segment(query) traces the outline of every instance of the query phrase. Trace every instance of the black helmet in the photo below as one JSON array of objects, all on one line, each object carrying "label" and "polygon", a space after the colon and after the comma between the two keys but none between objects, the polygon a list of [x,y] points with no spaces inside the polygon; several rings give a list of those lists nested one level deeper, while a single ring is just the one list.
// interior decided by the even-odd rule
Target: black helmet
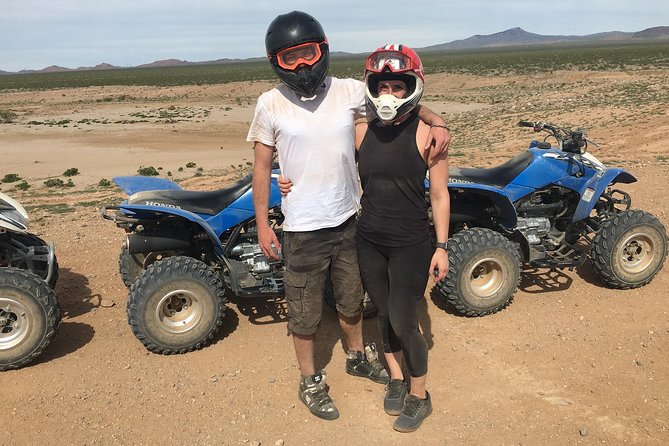
[{"label": "black helmet", "polygon": [[[304,96],[313,96],[316,90],[322,83],[327,73],[329,65],[329,46],[323,28],[315,18],[299,10],[277,16],[270,24],[266,34],[265,40],[267,55],[273,68],[283,83]],[[301,57],[291,64],[285,64],[286,58],[281,58],[288,49],[307,54],[307,58]]]}]

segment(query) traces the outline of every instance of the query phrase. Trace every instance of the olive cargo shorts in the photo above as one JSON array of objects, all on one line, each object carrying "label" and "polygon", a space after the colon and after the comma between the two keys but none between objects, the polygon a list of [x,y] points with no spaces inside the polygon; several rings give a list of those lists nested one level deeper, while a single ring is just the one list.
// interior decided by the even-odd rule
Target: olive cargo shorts
[{"label": "olive cargo shorts", "polygon": [[356,220],[354,215],[338,227],[302,232],[283,232],[282,253],[285,261],[284,284],[288,310],[288,333],[308,336],[316,332],[321,319],[326,279],[331,279],[334,296],[339,313],[347,317],[354,317],[361,314],[363,295],[355,244]]}]

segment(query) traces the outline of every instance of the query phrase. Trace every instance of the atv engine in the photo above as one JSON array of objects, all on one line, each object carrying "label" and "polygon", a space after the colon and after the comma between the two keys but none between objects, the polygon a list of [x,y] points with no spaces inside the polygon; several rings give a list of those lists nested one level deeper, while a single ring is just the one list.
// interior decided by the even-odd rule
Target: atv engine
[{"label": "atv engine", "polygon": [[235,283],[229,283],[237,295],[271,295],[283,293],[283,259],[279,258],[278,260],[268,259],[262,252],[258,244],[245,241],[243,241],[233,246],[230,251],[228,260],[230,269],[230,276],[229,280]]},{"label": "atv engine", "polygon": [[230,255],[237,257],[239,260],[248,264],[252,272],[258,274],[263,273],[267,273],[271,271],[271,264],[275,265],[281,263],[281,260],[271,261],[263,254],[258,244],[254,244],[246,242],[243,242],[231,248]]},{"label": "atv engine", "polygon": [[551,223],[549,219],[544,217],[534,217],[532,218],[518,218],[517,225],[517,229],[524,235],[528,242],[533,245],[540,244],[542,238],[551,230]]}]

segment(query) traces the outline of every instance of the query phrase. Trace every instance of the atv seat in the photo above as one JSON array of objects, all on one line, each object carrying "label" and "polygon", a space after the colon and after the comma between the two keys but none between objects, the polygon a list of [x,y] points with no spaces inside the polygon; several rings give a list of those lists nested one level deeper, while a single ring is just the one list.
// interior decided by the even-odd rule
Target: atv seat
[{"label": "atv seat", "polygon": [[169,208],[177,208],[200,214],[211,215],[216,215],[245,193],[251,187],[253,175],[249,174],[238,181],[228,188],[212,191],[161,190],[149,191],[143,191],[132,195],[128,200],[128,204],[137,205],[162,206]]},{"label": "atv seat", "polygon": [[521,173],[530,163],[533,157],[531,152],[524,151],[501,165],[490,168],[459,168],[453,167],[449,169],[449,183],[471,183],[487,185],[502,189]]}]

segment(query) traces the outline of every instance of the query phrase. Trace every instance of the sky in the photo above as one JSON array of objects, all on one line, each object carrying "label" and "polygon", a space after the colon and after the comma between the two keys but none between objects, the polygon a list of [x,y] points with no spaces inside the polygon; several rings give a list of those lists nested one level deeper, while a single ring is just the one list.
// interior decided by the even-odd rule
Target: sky
[{"label": "sky", "polygon": [[440,0],[389,0],[374,2],[355,0],[316,1],[310,0],[43,0],[2,0],[0,11],[0,70],[14,72],[26,69],[40,69],[53,65],[74,68],[105,63],[126,67],[172,58],[196,62],[228,58],[262,57],[265,53],[264,36],[268,26],[277,15],[296,10],[304,11],[314,16],[324,28],[332,51],[369,52],[386,43],[400,43],[417,48],[460,40],[476,34],[486,35],[517,27],[541,35],[582,35],[610,31],[636,32],[653,26],[669,26],[669,0],[554,0],[550,1]]}]

